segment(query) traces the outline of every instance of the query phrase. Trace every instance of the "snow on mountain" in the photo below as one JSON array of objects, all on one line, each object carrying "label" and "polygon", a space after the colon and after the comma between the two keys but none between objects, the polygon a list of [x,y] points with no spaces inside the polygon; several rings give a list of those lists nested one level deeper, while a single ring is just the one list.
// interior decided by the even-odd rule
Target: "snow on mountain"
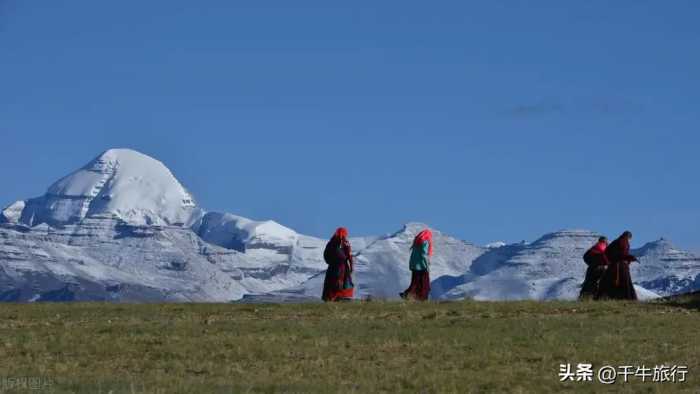
[{"label": "snow on mountain", "polygon": [[231,249],[235,249],[243,252],[248,248],[255,248],[262,245],[277,245],[291,247],[297,240],[299,234],[273,221],[258,222],[238,216],[226,213],[211,212],[206,214],[192,226],[193,230],[203,239],[207,242]]},{"label": "snow on mountain", "polygon": [[60,299],[134,301],[232,301],[250,293],[269,292],[297,285],[326,268],[318,249],[323,245],[320,240],[304,236],[273,222],[257,222],[227,214],[208,213],[205,218],[192,197],[162,163],[135,151],[119,149],[107,151],[81,169],[55,183],[43,197],[16,203],[2,211],[0,230],[0,299],[19,301]]},{"label": "snow on mountain", "polygon": [[479,300],[544,299],[574,299],[578,293],[578,286],[581,282],[586,268],[581,257],[597,240],[599,234],[583,230],[562,230],[545,236],[530,244],[525,243],[510,245],[488,251],[476,259],[471,266],[470,272],[455,281],[456,286],[443,294],[437,296],[445,299],[462,298],[471,298]]},{"label": "snow on mountain", "polygon": [[138,152],[126,149],[112,149],[105,152],[80,169],[51,185],[44,196],[26,201],[19,217],[15,214],[7,221],[20,223],[32,226],[42,223],[53,225],[75,224],[88,217],[115,217],[129,224],[142,225],[182,225],[189,224],[198,217],[199,213],[193,198],[177,180],[166,166],[154,159]]},{"label": "snow on mountain", "polygon": [[99,300],[116,301],[227,301],[239,298],[249,291],[238,281],[243,275],[238,268],[244,259],[240,253],[207,244],[188,229],[174,226],[134,226],[115,219],[87,218],[79,224],[53,227],[43,224],[31,228],[8,224],[0,225],[0,300],[9,301]]},{"label": "snow on mountain", "polygon": [[651,289],[663,296],[684,293],[700,289],[700,257],[689,252],[678,249],[670,241],[663,239],[649,243],[631,252],[639,258],[639,263],[632,263],[631,274],[635,281],[646,288]]},{"label": "snow on mountain", "polygon": [[16,223],[19,221],[26,204],[24,201],[18,201],[3,209],[0,213],[0,223]]},{"label": "snow on mountain", "polygon": [[[377,240],[358,252],[356,267],[356,279],[360,296],[371,296],[381,298],[397,298],[399,293],[408,287],[411,275],[408,266],[412,242],[416,234],[429,226],[419,223],[409,223],[399,232]],[[469,271],[472,261],[484,252],[484,248],[457,239],[432,228],[436,252],[431,261],[430,269],[432,278],[436,279],[445,276],[457,276]]]},{"label": "snow on mountain", "polygon": [[319,239],[299,234],[273,221],[255,221],[227,213],[210,212],[206,214],[192,226],[193,231],[206,242],[243,253],[246,259],[238,267],[244,275],[240,282],[253,293],[262,293],[297,285],[325,269],[326,265],[322,256],[325,243]]},{"label": "snow on mountain", "polygon": [[[351,238],[355,259],[355,271],[353,277],[356,287],[356,297],[391,298],[398,298],[398,293],[404,290],[409,285],[411,275],[408,266],[411,244],[416,234],[429,226],[419,223],[409,223],[399,232],[375,239],[359,238]],[[436,253],[431,262],[431,274],[433,278],[459,276],[468,271],[473,260],[483,253],[486,249],[451,237],[437,230],[433,230]],[[324,272],[320,272],[300,286],[283,290],[274,294],[281,299],[299,299],[305,297],[319,298],[323,286]],[[442,286],[452,286],[448,280],[444,284],[433,282],[434,291],[439,291]],[[270,294],[261,298],[270,299]]]},{"label": "snow on mountain", "polygon": [[[441,296],[446,299],[463,298],[473,298],[478,300],[509,299],[576,299],[586,268],[581,256],[596,242],[599,234],[584,230],[564,230],[544,236],[531,244],[508,245],[488,252],[476,259],[471,267],[471,271],[458,280],[459,284]],[[677,250],[667,241],[659,241],[631,251],[638,257],[642,264],[633,263],[631,267],[639,298],[646,299],[694,290],[700,287],[700,259],[688,252]]]},{"label": "snow on mountain", "polygon": [[[469,298],[479,300],[565,299],[572,300],[577,298],[586,268],[581,256],[595,243],[601,234],[585,230],[562,230],[544,236],[532,243],[522,243],[489,248],[476,246],[450,237],[435,230],[436,253],[431,268],[432,298],[449,300]],[[398,293],[407,286],[410,276],[408,269],[408,249],[413,236],[426,225],[409,224],[402,231],[374,242],[359,252],[356,267],[355,279],[360,297],[397,298]],[[632,252],[640,257],[642,265],[632,265],[633,276],[640,299],[649,299],[668,294],[668,282],[677,283],[674,278],[683,278],[685,287],[676,286],[673,290],[689,291],[698,288],[698,259],[691,254],[668,247],[668,242],[651,244]],[[323,275],[319,274],[297,288],[288,289],[278,293],[281,298],[296,299],[302,295],[319,296],[323,282]]]},{"label": "snow on mountain", "polygon": [[[227,213],[205,212],[196,205],[193,198],[162,163],[135,151],[116,149],[107,151],[80,169],[52,185],[44,196],[12,204],[0,213],[0,301],[85,300],[136,301],[229,301],[243,299],[250,301],[319,300],[326,266],[322,254],[327,240],[302,235],[273,221],[255,221]],[[546,235],[534,242],[507,245],[500,242],[482,247],[454,238],[433,228],[436,252],[431,264],[432,298],[439,299],[509,300],[514,299],[575,299],[586,268],[581,256],[597,239],[599,234],[584,230],[564,230]],[[356,260],[354,279],[358,297],[395,298],[407,287],[410,279],[408,261],[412,238],[427,225],[412,222],[396,233],[380,237],[351,237]],[[691,253],[677,249],[669,241],[659,240],[632,252],[640,257],[641,264],[634,264],[632,274],[642,299],[700,289],[700,259]]]}]

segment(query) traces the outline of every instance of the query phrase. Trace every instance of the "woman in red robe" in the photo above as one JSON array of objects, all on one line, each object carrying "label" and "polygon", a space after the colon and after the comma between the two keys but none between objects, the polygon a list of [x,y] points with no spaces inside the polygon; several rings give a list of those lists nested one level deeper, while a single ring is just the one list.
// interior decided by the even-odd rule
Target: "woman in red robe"
[{"label": "woman in red robe", "polygon": [[606,270],[609,263],[605,254],[608,244],[607,237],[600,237],[597,243],[584,254],[584,261],[588,266],[579,297],[580,300],[584,300],[594,298],[598,292],[600,281]]},{"label": "woman in red robe", "polygon": [[348,230],[342,227],[337,229],[335,233],[326,246],[324,253],[324,258],[328,266],[325,277],[322,297],[323,301],[329,302],[336,301],[345,301],[353,298],[354,290],[354,284],[351,276],[353,269],[353,259],[351,247],[348,237]]},{"label": "woman in red robe", "polygon": [[632,238],[632,233],[627,231],[608,246],[605,252],[606,257],[609,262],[608,268],[601,279],[598,292],[596,299],[610,299],[637,300],[636,292],[631,278],[629,266],[633,261],[638,261],[636,257],[630,254],[630,241]]}]

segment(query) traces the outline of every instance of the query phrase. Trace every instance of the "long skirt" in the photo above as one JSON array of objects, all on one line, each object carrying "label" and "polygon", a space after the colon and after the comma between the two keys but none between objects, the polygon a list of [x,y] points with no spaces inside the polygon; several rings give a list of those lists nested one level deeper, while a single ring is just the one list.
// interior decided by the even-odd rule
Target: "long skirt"
[{"label": "long skirt", "polygon": [[580,300],[584,300],[594,298],[598,294],[599,286],[600,281],[605,272],[606,266],[604,265],[593,265],[588,267],[586,273],[584,281],[582,285],[579,297]]},{"label": "long skirt", "polygon": [[351,275],[351,272],[347,263],[343,264],[329,265],[325,275],[324,286],[322,296],[323,301],[329,302],[352,299],[354,294],[354,286]]},{"label": "long skirt", "polygon": [[620,261],[610,264],[600,281],[598,293],[595,299],[609,299],[632,300],[637,300],[637,297],[631,277],[628,262]]},{"label": "long skirt", "polygon": [[402,293],[401,292],[401,297],[407,299],[413,299],[421,301],[424,301],[428,299],[431,288],[430,287],[430,279],[428,271],[412,271],[411,283],[407,289]]}]

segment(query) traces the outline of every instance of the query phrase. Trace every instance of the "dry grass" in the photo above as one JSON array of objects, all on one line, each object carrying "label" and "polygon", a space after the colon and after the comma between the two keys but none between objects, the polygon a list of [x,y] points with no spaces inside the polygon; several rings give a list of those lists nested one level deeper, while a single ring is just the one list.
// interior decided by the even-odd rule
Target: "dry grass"
[{"label": "dry grass", "polygon": [[[700,314],[694,300],[653,304],[537,302],[486,303],[474,302],[436,303],[369,303],[273,305],[216,304],[124,305],[106,304],[0,304],[0,377],[47,376],[56,380],[47,392],[113,393],[153,393],[340,392],[344,393],[403,392],[419,393],[484,392],[670,392],[697,392],[700,385]],[[609,387],[593,383],[559,383],[559,364],[585,362],[601,365],[687,365],[690,369],[687,384],[636,383]]]}]

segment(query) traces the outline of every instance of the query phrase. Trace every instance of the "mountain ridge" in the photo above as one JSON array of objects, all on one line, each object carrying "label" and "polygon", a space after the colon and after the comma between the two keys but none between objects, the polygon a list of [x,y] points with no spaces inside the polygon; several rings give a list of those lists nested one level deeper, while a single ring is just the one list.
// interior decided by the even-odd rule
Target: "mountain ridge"
[{"label": "mountain ridge", "polygon": [[[60,300],[163,301],[230,301],[242,299],[318,299],[326,265],[322,257],[325,240],[301,234],[272,220],[256,221],[228,213],[206,212],[162,162],[130,149],[110,149],[50,186],[44,196],[16,202],[0,211],[0,300],[31,301]],[[580,229],[566,229],[548,233],[530,243],[476,245],[433,229],[437,252],[432,261],[433,299],[574,299],[585,270],[581,257],[597,238],[599,233]],[[409,282],[407,261],[413,235],[429,225],[410,221],[396,232],[374,237],[356,237],[351,239],[356,256],[355,280],[357,297],[396,298]],[[659,239],[634,250],[642,263],[633,265],[633,277],[642,297],[664,296],[700,289],[700,259],[693,253],[676,248],[669,240]]]}]

